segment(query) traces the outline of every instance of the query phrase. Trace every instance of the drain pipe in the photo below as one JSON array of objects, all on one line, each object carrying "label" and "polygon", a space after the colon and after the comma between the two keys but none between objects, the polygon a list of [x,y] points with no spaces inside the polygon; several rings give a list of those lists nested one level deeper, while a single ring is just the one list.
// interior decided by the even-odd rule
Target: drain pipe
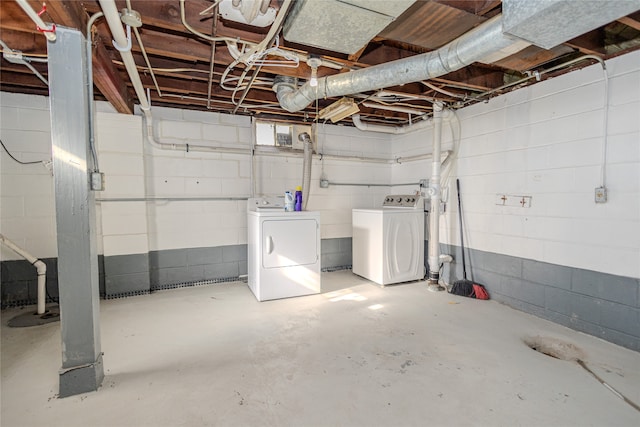
[{"label": "drain pipe", "polygon": [[426,80],[450,73],[474,62],[494,62],[519,51],[532,44],[514,37],[502,33],[502,15],[497,15],[439,49],[430,52],[345,73],[319,78],[317,87],[311,87],[308,81],[298,89],[296,83],[277,75],[272,89],[276,92],[279,103],[286,111],[295,112],[304,109],[316,99],[337,97]]},{"label": "drain pipe", "polygon": [[303,131],[298,137],[300,141],[304,143],[303,162],[303,172],[302,195],[302,211],[306,210],[307,203],[309,198],[311,174],[312,164],[312,155],[313,153],[312,142],[308,133]]},{"label": "drain pipe", "polygon": [[439,249],[439,226],[440,210],[441,190],[440,186],[441,172],[442,114],[443,108],[443,104],[439,102],[433,103],[433,126],[434,124],[433,143],[432,174],[429,183],[428,195],[430,196],[429,228],[428,243],[428,261],[429,271],[427,283],[428,290],[433,291],[441,291],[445,289],[439,285],[439,266],[440,262]]},{"label": "drain pipe", "polygon": [[[29,17],[37,26],[38,31],[42,32],[49,41],[54,42],[56,41],[55,24],[48,28],[38,13],[32,8],[27,0],[15,0],[18,4]],[[42,11],[46,10],[44,4]]]},{"label": "drain pipe", "polygon": [[[163,143],[156,140],[153,133],[153,123],[151,114],[150,95],[146,94],[134,59],[130,49],[119,49],[124,64],[140,104],[145,124],[143,129],[146,133],[146,138],[153,147],[165,150],[197,151],[206,152],[222,152],[236,154],[249,154],[246,149],[235,148],[217,147],[183,143]],[[126,46],[130,45],[127,36],[124,31],[118,10],[114,0],[99,0],[100,5],[114,39],[114,43],[120,46]]]},{"label": "drain pipe", "polygon": [[41,260],[28,253],[3,235],[0,233],[0,242],[32,264],[37,270],[38,279],[37,280],[37,315],[45,314],[46,281],[46,264]]}]

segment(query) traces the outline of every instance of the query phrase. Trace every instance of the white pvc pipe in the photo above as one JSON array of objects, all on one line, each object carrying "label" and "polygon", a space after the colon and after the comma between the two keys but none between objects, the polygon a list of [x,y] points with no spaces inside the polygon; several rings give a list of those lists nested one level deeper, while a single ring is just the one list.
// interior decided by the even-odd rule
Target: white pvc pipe
[{"label": "white pvc pipe", "polygon": [[[361,118],[359,114],[355,114],[351,117],[353,123],[356,128],[362,131],[369,131],[381,133],[398,134],[403,134],[430,127],[433,125],[433,118],[426,120],[422,120],[415,123],[399,126],[388,126],[362,122]],[[453,111],[447,110],[442,112],[441,117],[444,120],[450,120],[453,116]]]},{"label": "white pvc pipe", "polygon": [[[124,46],[128,45],[128,40],[124,30],[116,4],[114,0],[99,0],[103,12],[106,19],[114,40],[117,45]],[[134,89],[139,100],[142,110],[148,110],[150,106],[145,93],[143,85],[139,76],[134,58],[130,51],[120,51],[123,62],[130,78]]]},{"label": "white pvc pipe", "polygon": [[428,285],[437,287],[439,278],[439,265],[440,261],[439,252],[439,226],[440,210],[441,190],[440,186],[441,170],[441,158],[442,122],[442,113],[443,105],[439,101],[433,104],[434,110],[433,118],[434,130],[432,167],[432,173],[430,181],[429,193],[430,199],[428,249],[428,256],[429,274]]},{"label": "white pvc pipe", "polygon": [[[15,0],[18,4],[39,28],[44,29],[48,29],[47,25],[44,22],[41,18],[32,8],[29,4],[27,0]],[[47,31],[43,31],[44,36],[50,41],[53,42],[56,40],[56,36],[55,32]]]},{"label": "white pvc pipe", "polygon": [[37,270],[38,279],[37,286],[37,314],[45,314],[46,282],[46,265],[44,262],[30,254],[0,233],[0,242],[16,253],[24,258],[34,266]]},{"label": "white pvc pipe", "polygon": [[[239,154],[251,154],[245,149],[207,146],[181,143],[166,143],[160,142],[155,138],[153,130],[153,121],[150,109],[150,99],[145,92],[133,56],[129,50],[120,53],[132,84],[139,100],[145,123],[144,129],[148,142],[154,147],[165,150],[171,150],[213,152]],[[117,8],[114,0],[99,0],[101,6],[111,32],[116,43],[120,45],[126,45],[127,38],[121,22]],[[384,163],[397,163],[400,159],[382,159],[353,156],[333,156],[329,155],[325,157],[343,160],[355,160]],[[397,131],[398,134],[430,125],[430,121],[419,122],[403,131]],[[418,160],[424,156],[412,156],[401,159],[405,161]],[[364,124],[372,130],[374,125]]]}]

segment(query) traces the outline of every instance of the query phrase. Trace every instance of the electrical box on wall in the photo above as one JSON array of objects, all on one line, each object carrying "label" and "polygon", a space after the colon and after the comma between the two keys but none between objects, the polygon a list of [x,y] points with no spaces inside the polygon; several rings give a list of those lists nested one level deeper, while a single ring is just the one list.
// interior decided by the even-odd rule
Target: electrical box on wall
[{"label": "electrical box on wall", "polygon": [[91,172],[90,175],[90,189],[94,191],[103,191],[104,189],[104,173],[98,172]]},{"label": "electrical box on wall", "polygon": [[314,134],[311,126],[301,125],[292,125],[292,148],[294,149],[303,150],[304,148],[303,142],[299,140],[299,135],[303,133],[308,133],[311,138],[314,151],[316,151],[317,144],[315,138]]},{"label": "electrical box on wall", "polygon": [[595,188],[595,202],[598,203],[606,203],[607,201],[607,194],[606,187],[599,187]]}]

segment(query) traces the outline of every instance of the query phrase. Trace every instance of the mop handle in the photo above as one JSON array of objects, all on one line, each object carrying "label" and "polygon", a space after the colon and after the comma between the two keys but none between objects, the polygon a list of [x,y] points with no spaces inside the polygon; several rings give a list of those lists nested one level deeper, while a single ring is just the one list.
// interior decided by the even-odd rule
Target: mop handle
[{"label": "mop handle", "polygon": [[463,225],[461,205],[460,187],[460,183],[459,179],[456,179],[457,192],[458,202],[459,215],[460,233],[460,237],[462,253],[463,275],[464,280],[468,279],[467,278],[466,273],[465,252],[464,248],[463,229]]}]

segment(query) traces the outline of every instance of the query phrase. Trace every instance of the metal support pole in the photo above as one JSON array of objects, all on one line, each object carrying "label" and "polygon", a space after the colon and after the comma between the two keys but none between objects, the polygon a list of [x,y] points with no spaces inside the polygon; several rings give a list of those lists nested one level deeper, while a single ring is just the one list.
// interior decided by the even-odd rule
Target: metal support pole
[{"label": "metal support pole", "polygon": [[97,253],[95,230],[95,207],[94,194],[90,191],[89,170],[89,111],[87,91],[88,82],[85,38],[80,31],[58,26],[56,42],[48,42],[48,55],[52,150],[54,159],[55,195],[58,255],[58,272],[62,349],[62,365],[59,375],[59,396],[64,397],[97,390],[104,377],[100,338],[99,315],[99,287]]},{"label": "metal support pole", "polygon": [[441,291],[445,289],[439,285],[439,228],[441,189],[440,183],[441,179],[441,154],[442,132],[442,116],[443,104],[436,101],[433,105],[433,121],[434,131],[432,165],[432,173],[430,181],[429,193],[430,199],[429,225],[428,248],[428,256],[429,274],[427,283],[429,291]]}]

